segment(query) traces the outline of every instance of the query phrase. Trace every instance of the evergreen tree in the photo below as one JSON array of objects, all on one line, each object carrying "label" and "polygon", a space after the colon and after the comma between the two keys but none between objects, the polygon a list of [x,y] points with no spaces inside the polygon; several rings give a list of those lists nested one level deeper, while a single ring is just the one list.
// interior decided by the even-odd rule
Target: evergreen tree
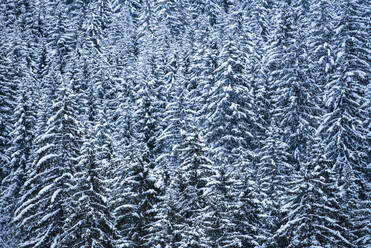
[{"label": "evergreen tree", "polygon": [[170,184],[170,179],[174,176],[174,172],[180,168],[181,160],[180,148],[184,140],[184,134],[181,132],[189,133],[192,121],[191,119],[195,117],[191,106],[191,99],[189,99],[189,93],[187,87],[189,72],[189,64],[187,55],[183,54],[179,50],[179,54],[183,57],[174,56],[169,62],[168,69],[169,71],[166,76],[166,103],[165,110],[161,124],[164,127],[159,139],[164,144],[164,148],[162,151],[163,156],[161,156],[156,160],[164,167],[159,169],[163,171],[165,187]]},{"label": "evergreen tree", "polygon": [[[367,2],[359,1],[340,2],[341,15],[337,22],[334,37],[334,48],[336,55],[334,70],[325,89],[327,112],[319,129],[324,137],[326,157],[331,160],[339,178],[339,186],[344,188],[343,196],[344,201],[342,210],[352,216],[353,222],[348,226],[348,230],[355,230],[354,234],[358,237],[359,245],[367,245],[369,241],[364,224],[354,227],[355,222],[363,223],[356,220],[361,219],[370,214],[364,208],[369,202],[368,193],[369,187],[367,181],[369,174],[368,164],[369,158],[367,154],[369,150],[369,143],[366,138],[368,133],[367,129],[369,120],[365,119],[369,110],[367,96],[367,84],[370,71],[369,64],[367,60],[369,43],[368,38],[369,29],[368,25],[369,21],[366,17],[368,8]],[[353,215],[357,211],[364,212],[360,215]]]},{"label": "evergreen tree", "polygon": [[134,18],[131,16],[129,7],[123,7],[119,13],[114,18],[110,28],[107,50],[108,53],[107,60],[110,64],[110,68],[113,81],[116,81],[115,85],[117,90],[116,97],[116,107],[114,115],[114,124],[113,139],[116,144],[114,148],[116,156],[123,156],[122,154],[125,150],[125,146],[129,145],[129,141],[133,139],[134,135],[134,125],[133,120],[135,109],[132,107],[135,103],[134,95],[136,85],[138,81],[137,77],[138,73],[136,69],[139,51],[137,27]]},{"label": "evergreen tree", "polygon": [[154,6],[154,12],[157,13],[156,19],[157,17],[161,23],[165,25],[169,31],[171,36],[177,39],[181,38],[185,31],[186,25],[185,21],[186,21],[184,10],[184,6],[182,2],[176,1],[170,0],[172,1],[158,1]]},{"label": "evergreen tree", "polygon": [[249,145],[249,141],[252,137],[250,130],[252,130],[252,124],[251,119],[253,118],[249,108],[250,99],[248,86],[244,75],[245,63],[243,60],[245,56],[237,47],[231,37],[226,43],[220,55],[219,67],[214,70],[215,80],[212,85],[204,85],[210,89],[205,91],[204,99],[208,102],[203,107],[203,112],[206,131],[205,135],[207,142],[211,144],[213,150],[211,151],[215,157],[229,157],[228,164],[241,156],[241,150],[247,149]]},{"label": "evergreen tree", "polygon": [[10,79],[11,79],[13,72],[12,73],[11,61],[6,54],[9,51],[2,46],[1,53],[1,62],[0,67],[1,73],[0,75],[1,79],[0,84],[1,104],[0,129],[1,127],[0,138],[0,144],[1,150],[0,154],[1,168],[1,175],[0,179],[2,180],[9,172],[8,164],[10,160],[6,151],[8,150],[10,138],[10,132],[12,124],[11,119],[11,115],[14,109],[15,105],[15,99],[14,99],[16,87],[15,86]]},{"label": "evergreen tree", "polygon": [[342,200],[340,189],[337,184],[336,175],[331,167],[331,161],[327,160],[324,155],[324,150],[321,141],[318,137],[313,140],[309,156],[312,158],[307,164],[306,168],[302,170],[300,175],[290,182],[292,184],[290,190],[286,193],[289,199],[281,209],[285,214],[284,223],[274,236],[287,238],[288,243],[286,247],[311,247],[315,246],[324,247],[355,247],[351,239],[351,235],[347,229],[347,224],[352,220],[341,209]]},{"label": "evergreen tree", "polygon": [[60,239],[60,247],[98,247],[105,248],[114,247],[113,242],[115,235],[112,221],[112,217],[109,211],[106,193],[106,188],[107,184],[104,176],[104,168],[99,162],[99,155],[95,155],[97,142],[91,136],[92,128],[87,134],[82,147],[75,175],[76,181],[76,186],[71,197],[71,203],[72,211],[69,217],[67,218],[63,227],[63,233]]},{"label": "evergreen tree", "polygon": [[12,114],[16,106],[17,85],[21,82],[24,75],[24,65],[22,68],[22,57],[24,54],[24,50],[22,43],[20,29],[13,25],[18,16],[18,13],[16,13],[17,1],[10,1],[1,3],[1,7],[4,12],[1,16],[1,22],[2,22],[0,46],[1,50],[0,75],[0,110],[1,114],[0,119],[0,148],[1,146],[0,155],[1,169],[0,169],[1,180],[10,173],[10,168],[8,167],[10,159],[8,156],[7,151],[9,148],[10,138],[10,133],[13,126],[12,119],[13,121]]},{"label": "evergreen tree", "polygon": [[332,45],[334,32],[334,25],[333,8],[328,1],[314,1],[311,5],[311,9],[310,14],[313,21],[309,31],[310,33],[308,37],[308,48],[310,52],[310,77],[309,79],[312,84],[316,84],[319,86],[317,95],[318,101],[322,106],[322,100],[324,88],[333,72],[335,60],[335,53]]},{"label": "evergreen tree", "polygon": [[120,173],[124,173],[124,180],[121,186],[120,201],[117,202],[115,207],[116,227],[119,233],[120,237],[117,242],[119,247],[155,247],[159,244],[159,240],[155,239],[157,230],[153,226],[158,221],[160,214],[156,208],[160,200],[160,191],[152,173],[153,171],[144,157],[146,155],[140,150],[136,150],[129,147],[127,151],[127,160],[126,170]]},{"label": "evergreen tree", "polygon": [[36,143],[37,149],[35,159],[31,168],[28,172],[27,177],[21,192],[22,196],[15,212],[15,216],[14,220],[24,235],[21,242],[17,245],[20,247],[36,247],[45,246],[52,247],[58,244],[59,238],[62,233],[63,224],[70,213],[69,199],[68,197],[75,182],[74,175],[80,140],[79,133],[79,127],[74,114],[75,110],[74,100],[69,88],[62,82],[58,82],[64,78],[56,76],[48,80],[54,80],[55,87],[59,87],[55,91],[57,101],[55,101],[52,107],[50,116],[45,126],[45,131],[36,138]]},{"label": "evergreen tree", "polygon": [[33,95],[35,83],[32,77],[32,67],[35,62],[35,58],[32,58],[29,46],[34,45],[34,27],[30,16],[34,10],[31,4],[26,1],[7,1],[1,4],[5,14],[1,18],[2,26],[1,31],[4,36],[0,42],[2,53],[2,61],[0,67],[0,90],[1,94],[0,141],[0,161],[1,165],[0,174],[1,215],[2,217],[0,223],[4,242],[4,246],[15,246],[18,233],[11,222],[17,202],[20,196],[19,191],[25,179],[26,170],[31,153],[31,147],[33,136],[32,131],[34,123],[33,118],[35,114],[34,110]]},{"label": "evergreen tree", "polygon": [[[214,165],[213,171],[211,176],[209,176],[204,195],[207,197],[207,207],[204,211],[202,221],[205,234],[203,241],[206,246],[218,248],[221,247],[242,247],[241,237],[235,227],[231,213],[236,209],[235,203],[236,199],[236,192],[234,186],[236,184],[235,177],[225,164],[227,164],[225,161],[224,164]],[[219,164],[224,161],[219,160]]]},{"label": "evergreen tree", "polygon": [[176,247],[206,247],[205,236],[203,229],[204,225],[202,212],[207,208],[207,197],[205,197],[207,189],[207,184],[212,172],[212,163],[206,156],[206,148],[197,130],[194,126],[189,133],[185,132],[184,142],[179,149],[181,162],[174,185],[176,192],[176,204],[180,211],[177,214],[180,219],[177,223],[178,225],[173,230]]},{"label": "evergreen tree", "polygon": [[258,199],[261,203],[261,210],[262,212],[260,216],[262,225],[260,226],[261,234],[256,242],[260,242],[263,247],[284,247],[288,244],[284,237],[283,239],[275,239],[274,235],[283,223],[284,214],[282,211],[282,199],[286,190],[284,185],[291,170],[291,166],[288,162],[289,153],[288,152],[288,145],[280,140],[283,131],[278,128],[274,120],[271,120],[266,139],[262,148],[259,154],[257,154],[257,184],[259,194]]},{"label": "evergreen tree", "polygon": [[259,195],[256,175],[254,175],[256,169],[252,168],[248,168],[251,167],[242,163],[240,163],[241,168],[236,170],[240,173],[239,174],[235,183],[234,189],[236,192],[236,197],[233,208],[229,211],[233,211],[232,221],[238,234],[239,242],[239,247],[259,247],[262,241],[262,237],[261,233],[265,231],[262,230],[261,213],[261,208],[259,200]]},{"label": "evergreen tree", "polygon": [[[12,220],[17,203],[21,197],[20,192],[23,185],[26,179],[26,174],[29,168],[32,149],[33,135],[32,131],[35,124],[34,116],[33,116],[35,109],[32,109],[32,101],[34,101],[32,93],[32,87],[27,86],[25,82],[18,86],[17,95],[17,104],[14,116],[15,118],[13,131],[10,133],[11,137],[11,145],[8,151],[9,156],[11,159],[9,164],[10,172],[8,176],[4,180],[2,185],[4,190],[1,196],[1,205],[2,225],[9,228],[9,237],[10,241],[9,245],[16,246],[16,239],[21,235],[13,225]],[[5,236],[5,229],[3,233]]]},{"label": "evergreen tree", "polygon": [[274,117],[279,128],[284,131],[282,138],[290,147],[291,163],[294,168],[299,169],[302,162],[305,162],[306,149],[308,146],[306,143],[311,140],[311,137],[317,125],[317,120],[313,117],[313,113],[315,106],[312,101],[312,91],[311,86],[307,80],[307,49],[304,41],[305,37],[300,26],[301,22],[305,24],[304,11],[303,7],[299,1],[291,1],[290,5],[286,3],[279,5],[276,29],[271,37],[273,40],[271,47],[269,48],[270,58],[269,64],[272,88],[275,92],[272,98]]},{"label": "evergreen tree", "polygon": [[341,177],[351,174],[352,170],[357,171],[362,171],[366,168],[365,139],[366,132],[363,125],[364,121],[363,117],[366,110],[365,97],[367,77],[369,69],[367,63],[364,59],[365,54],[364,50],[367,45],[365,36],[366,32],[361,32],[363,23],[363,6],[356,2],[352,2],[344,6],[343,18],[339,21],[335,36],[337,59],[335,63],[337,70],[333,73],[329,82],[326,87],[326,104],[328,111],[320,128],[322,132],[329,130],[325,135],[326,148],[328,157],[334,161],[336,167],[339,172]]}]

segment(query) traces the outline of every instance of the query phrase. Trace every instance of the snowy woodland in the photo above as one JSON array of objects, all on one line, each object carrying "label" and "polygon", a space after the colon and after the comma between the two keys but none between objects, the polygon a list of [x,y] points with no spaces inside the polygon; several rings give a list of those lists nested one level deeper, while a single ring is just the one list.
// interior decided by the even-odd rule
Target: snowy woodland
[{"label": "snowy woodland", "polygon": [[371,103],[371,46],[371,0],[0,0],[0,248],[310,248],[371,248]]}]

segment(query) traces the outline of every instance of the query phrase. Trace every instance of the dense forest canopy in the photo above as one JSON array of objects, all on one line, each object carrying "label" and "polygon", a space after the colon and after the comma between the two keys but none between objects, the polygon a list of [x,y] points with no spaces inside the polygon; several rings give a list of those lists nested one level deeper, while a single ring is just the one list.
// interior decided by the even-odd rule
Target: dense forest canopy
[{"label": "dense forest canopy", "polygon": [[371,248],[371,204],[370,200],[371,158],[371,105],[370,70],[371,0],[53,0],[0,0],[0,248],[247,248],[251,247],[272,248],[322,247],[327,248]]}]

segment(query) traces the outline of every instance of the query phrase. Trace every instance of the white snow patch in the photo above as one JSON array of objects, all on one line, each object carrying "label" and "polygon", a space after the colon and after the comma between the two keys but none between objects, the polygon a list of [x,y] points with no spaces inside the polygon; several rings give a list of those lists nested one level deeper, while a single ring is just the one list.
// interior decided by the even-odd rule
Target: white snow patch
[{"label": "white snow patch", "polygon": [[59,193],[60,191],[61,193],[61,189],[57,189],[53,194],[51,198],[51,203],[55,203],[54,202],[56,198]]},{"label": "white snow patch", "polygon": [[52,188],[54,184],[49,184],[51,185],[48,185],[41,189],[38,194],[40,196],[44,194],[46,192],[51,188]]},{"label": "white snow patch", "polygon": [[49,154],[45,156],[40,159],[37,164],[37,167],[44,163],[45,162],[58,156],[57,154]]}]

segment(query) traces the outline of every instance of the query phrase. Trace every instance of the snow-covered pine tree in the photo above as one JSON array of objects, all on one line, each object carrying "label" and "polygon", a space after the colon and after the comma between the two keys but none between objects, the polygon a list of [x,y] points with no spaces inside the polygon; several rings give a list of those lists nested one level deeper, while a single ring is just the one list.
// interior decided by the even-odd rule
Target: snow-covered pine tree
[{"label": "snow-covered pine tree", "polygon": [[[276,235],[276,240],[285,240],[284,247],[289,246],[297,246],[299,241],[290,239],[290,235],[283,230],[291,225],[296,226],[305,226],[305,218],[299,218],[293,219],[289,210],[287,210],[292,202],[292,185],[296,185],[298,178],[302,177],[301,167],[310,162],[307,150],[310,146],[313,134],[318,125],[319,116],[321,115],[321,86],[326,78],[322,78],[318,74],[324,75],[322,68],[313,66],[317,61],[315,60],[310,63],[307,58],[307,48],[304,42],[306,38],[303,32],[307,29],[298,21],[305,18],[304,13],[305,6],[300,2],[292,1],[290,5],[287,13],[283,15],[282,24],[285,27],[279,32],[283,35],[279,55],[283,62],[277,64],[279,69],[273,67],[273,71],[276,80],[273,86],[277,91],[273,98],[275,102],[274,109],[276,109],[274,118],[278,118],[280,128],[285,131],[283,138],[288,142],[289,148],[291,169],[290,169],[292,176],[283,181],[285,188],[282,196],[283,212],[282,225]],[[316,45],[322,46],[323,40],[319,40],[318,33],[312,33],[313,37],[309,43],[311,48]],[[271,64],[274,67],[274,59]],[[318,50],[314,50],[320,55]],[[309,72],[314,72],[310,76]],[[316,74],[317,70],[321,73]],[[332,23],[326,23],[327,26]]]},{"label": "snow-covered pine tree", "polygon": [[107,180],[105,180],[105,168],[102,164],[100,154],[96,152],[99,145],[93,135],[94,125],[87,125],[80,157],[78,159],[79,163],[76,167],[76,171],[75,176],[76,184],[69,199],[69,203],[72,208],[70,215],[65,221],[59,243],[57,247],[84,247],[89,248],[93,247],[102,248],[110,248],[114,247],[115,231],[113,225],[113,218],[109,210],[107,199]]},{"label": "snow-covered pine tree", "polygon": [[[5,1],[2,6],[5,13],[1,18],[3,24],[1,29],[4,36],[0,42],[3,54],[0,69],[1,114],[0,121],[0,144],[1,148],[0,157],[0,184],[2,187],[0,191],[1,207],[3,211],[0,215],[2,217],[0,223],[0,229],[7,227],[14,228],[0,231],[1,235],[8,236],[9,246],[16,246],[16,241],[17,233],[11,221],[19,196],[20,189],[25,179],[26,169],[31,153],[31,145],[33,136],[32,132],[34,123],[34,89],[35,83],[33,78],[32,69],[35,63],[35,58],[31,56],[30,46],[35,44],[34,40],[35,36],[33,33],[35,28],[31,19],[34,9],[29,1]],[[2,179],[6,174],[6,179]],[[4,246],[8,245],[4,242]]]},{"label": "snow-covered pine tree", "polygon": [[[118,103],[117,94],[117,90],[118,86],[116,85],[117,81],[112,80],[108,65],[103,65],[106,59],[102,53],[102,55],[96,54],[95,56],[99,57],[101,62],[93,65],[92,77],[90,81],[91,86],[88,88],[94,87],[93,90],[94,94],[92,98],[94,102],[93,104],[96,108],[96,116],[94,116],[95,124],[96,146],[97,160],[101,162],[98,167],[104,166],[107,172],[112,165],[111,163],[113,158],[113,142],[112,137],[114,132],[115,114]],[[106,48],[102,46],[102,51]]]},{"label": "snow-covered pine tree", "polygon": [[156,159],[164,148],[159,137],[163,130],[161,121],[163,113],[165,109],[164,88],[165,82],[164,78],[165,72],[165,66],[167,63],[167,50],[168,42],[166,32],[161,24],[156,22],[156,14],[154,11],[154,2],[148,1],[142,7],[142,15],[139,19],[138,34],[137,32],[139,45],[138,50],[138,58],[136,66],[138,68],[133,91],[133,95],[135,106],[133,114],[133,120],[135,125],[133,127],[133,135],[138,142],[145,145],[146,149],[144,158],[152,169],[156,166]]},{"label": "snow-covered pine tree", "polygon": [[[9,167],[10,171],[9,175],[4,180],[2,184],[3,190],[0,195],[1,199],[0,203],[1,209],[1,222],[3,227],[8,227],[9,234],[8,239],[12,242],[7,245],[11,246],[15,246],[18,238],[22,235],[15,227],[12,221],[17,204],[21,196],[20,191],[27,177],[26,175],[30,165],[30,159],[32,151],[32,146],[34,134],[32,133],[35,123],[35,109],[32,108],[32,102],[36,100],[33,95],[32,85],[32,81],[26,80],[26,76],[21,82],[18,82],[17,93],[17,106],[15,107],[14,120],[14,125],[13,130],[10,134],[11,138],[10,146],[8,152],[10,159]],[[3,230],[2,235],[6,234],[5,230]]]},{"label": "snow-covered pine tree", "polygon": [[136,95],[136,101],[137,107],[134,113],[134,118],[135,124],[134,128],[136,139],[144,144],[145,144],[144,157],[145,161],[149,164],[151,168],[154,168],[156,164],[155,161],[158,147],[157,144],[156,137],[158,137],[159,130],[156,113],[158,114],[156,106],[156,100],[154,99],[152,87],[153,87],[153,80],[145,82],[146,85],[143,88],[139,89],[139,94]]},{"label": "snow-covered pine tree", "polygon": [[[162,201],[160,207],[159,214],[160,212],[160,217],[158,222],[161,226],[160,235],[166,247],[176,247],[180,244],[188,244],[181,239],[184,237],[182,229],[184,226],[184,218],[182,214],[182,195],[186,186],[183,181],[182,173],[181,169],[172,176],[170,184],[166,189],[163,196],[160,197]],[[196,234],[194,237],[198,237]]]},{"label": "snow-covered pine tree", "polygon": [[101,48],[105,46],[104,41],[107,36],[107,32],[112,21],[112,16],[114,9],[111,8],[118,5],[111,0],[108,1],[104,0],[96,0],[88,3],[87,8],[87,35],[89,36],[89,40],[91,41],[94,48],[102,52]]},{"label": "snow-covered pine tree", "polygon": [[[114,38],[120,40],[119,45],[123,48],[116,51],[116,61],[118,68],[122,68],[123,73],[116,76],[121,82],[119,89],[119,102],[116,114],[118,127],[115,134],[116,148],[116,177],[120,180],[115,183],[112,197],[113,201],[112,207],[116,218],[116,226],[119,236],[116,242],[119,247],[156,247],[152,244],[162,242],[156,236],[157,229],[156,224],[159,218],[150,213],[158,204],[160,193],[160,189],[154,184],[153,169],[157,163],[155,159],[158,154],[156,136],[157,138],[159,128],[157,92],[154,73],[156,69],[155,57],[150,49],[149,41],[152,30],[152,3],[146,2],[139,4],[133,2],[125,4],[117,20],[127,24],[113,23],[113,27],[117,33]],[[127,30],[127,36],[123,38],[119,27],[132,27],[132,30]],[[143,236],[148,232],[148,237]],[[140,147],[137,151],[134,147]],[[139,10],[136,12],[132,9]]]},{"label": "snow-covered pine tree", "polygon": [[164,128],[159,138],[159,140],[166,144],[163,151],[163,155],[156,160],[165,168],[161,168],[163,175],[165,186],[169,186],[170,182],[170,177],[174,174],[173,172],[178,169],[180,164],[179,153],[179,145],[182,143],[181,130],[185,128],[186,111],[188,110],[186,95],[188,90],[185,87],[185,82],[182,73],[181,68],[177,68],[180,61],[176,61],[177,57],[174,57],[170,62],[168,66],[169,71],[165,77],[166,81],[167,95],[166,100],[167,102],[161,123]]},{"label": "snow-covered pine tree", "polygon": [[114,16],[110,29],[107,47],[108,54],[107,59],[111,66],[111,80],[116,81],[115,85],[117,90],[116,111],[114,114],[114,126],[113,139],[116,145],[114,147],[116,156],[123,156],[122,154],[125,150],[125,146],[129,145],[129,141],[133,138],[133,114],[135,110],[132,106],[134,105],[134,91],[137,81],[137,69],[136,65],[138,57],[139,49],[137,40],[138,33],[135,19],[130,15],[131,11],[129,7],[125,5],[121,7],[121,11]]},{"label": "snow-covered pine tree", "polygon": [[162,129],[162,133],[158,140],[160,141],[163,147],[162,152],[164,154],[159,162],[165,167],[163,170],[165,178],[165,184],[169,184],[169,178],[175,169],[179,168],[181,161],[180,161],[178,148],[183,142],[181,132],[181,130],[189,131],[190,121],[193,118],[198,118],[193,114],[194,106],[198,104],[193,99],[194,95],[190,97],[189,90],[193,87],[190,82],[191,78],[190,66],[191,66],[190,58],[194,50],[192,46],[193,42],[193,32],[188,25],[185,29],[189,34],[183,37],[175,39],[171,38],[171,44],[169,44],[167,63],[163,70],[164,75],[163,79],[165,83],[164,88],[164,96],[165,107],[161,122]]},{"label": "snow-covered pine tree", "polygon": [[207,18],[206,21],[208,21],[208,26],[212,28],[219,22],[220,22],[220,14],[222,10],[223,12],[223,5],[224,3],[226,7],[228,5],[228,1],[210,0],[202,4],[200,4],[201,10],[203,12],[204,12]]},{"label": "snow-covered pine tree", "polygon": [[369,54],[369,46],[370,21],[367,16],[370,10],[369,1],[340,1],[339,8],[341,14],[337,20],[333,41],[336,58],[333,72],[325,89],[326,114],[319,129],[324,138],[326,157],[332,161],[335,171],[339,177],[339,187],[344,188],[343,195],[344,199],[342,211],[352,216],[353,221],[348,228],[357,238],[358,246],[369,246],[370,240],[364,220],[369,214],[369,183],[369,141],[367,140],[369,132],[369,120],[370,102],[366,95],[369,87],[370,64],[368,60]]},{"label": "snow-covered pine tree", "polygon": [[74,182],[74,175],[76,163],[76,159],[79,153],[80,137],[79,125],[75,116],[76,111],[75,100],[71,92],[70,86],[67,86],[62,75],[57,72],[47,78],[51,81],[48,87],[55,87],[55,95],[49,96],[56,98],[50,110],[49,118],[45,126],[45,130],[36,137],[36,144],[37,149],[32,166],[27,174],[27,178],[22,188],[22,195],[15,213],[14,221],[23,233],[22,240],[17,246],[20,247],[54,247],[58,244],[64,222],[70,213],[69,196]]},{"label": "snow-covered pine tree", "polygon": [[157,14],[156,17],[160,23],[165,25],[169,31],[170,37],[179,40],[184,35],[186,28],[186,22],[185,13],[184,3],[179,1],[171,0],[169,1],[155,1],[154,8],[154,12]]},{"label": "snow-covered pine tree", "polygon": [[120,190],[114,192],[118,198],[114,206],[114,212],[116,220],[115,225],[119,235],[118,239],[116,242],[118,247],[136,247],[140,248],[149,247],[156,247],[162,241],[157,238],[158,231],[156,224],[160,218],[160,214],[157,207],[160,201],[160,189],[156,182],[156,178],[153,174],[153,170],[145,157],[145,152],[139,147],[134,144],[126,148],[126,158],[122,161],[124,166],[121,172],[123,176]]},{"label": "snow-covered pine tree", "polygon": [[237,208],[236,201],[236,175],[231,171],[230,164],[226,161],[224,161],[220,158],[216,163],[214,162],[212,171],[205,186],[204,195],[207,201],[206,206],[202,214],[203,232],[205,233],[205,237],[203,237],[203,243],[205,247],[221,248],[232,247],[242,247],[242,236],[235,227],[235,223],[233,223],[233,211]]},{"label": "snow-covered pine tree", "polygon": [[189,92],[189,99],[194,99],[193,103],[190,105],[190,109],[196,112],[199,119],[199,123],[198,125],[203,127],[206,117],[202,111],[208,100],[206,96],[209,92],[211,87],[215,82],[215,78],[213,73],[217,65],[217,55],[219,52],[215,37],[214,39],[215,33],[207,24],[207,15],[199,15],[194,24],[197,28],[194,32],[194,51],[191,55],[190,74],[190,79],[187,88]]},{"label": "snow-covered pine tree", "polygon": [[239,242],[239,247],[260,247],[262,240],[264,230],[262,230],[261,213],[261,207],[259,200],[259,189],[257,183],[256,167],[250,164],[254,163],[244,164],[249,162],[240,162],[240,168],[236,170],[238,173],[234,187],[235,195],[235,201],[232,208],[229,210],[232,214],[232,221],[238,234]]},{"label": "snow-covered pine tree", "polygon": [[302,169],[300,174],[294,174],[294,178],[290,183],[290,188],[286,194],[286,200],[282,209],[284,213],[284,224],[273,235],[279,239],[285,237],[287,243],[284,247],[339,247],[357,247],[352,242],[350,233],[346,225],[351,221],[350,217],[343,211],[341,211],[343,199],[340,193],[341,189],[337,184],[337,180],[330,160],[326,159],[324,155],[324,148],[322,142],[319,137],[315,137],[311,142],[308,157],[311,159],[306,163],[306,167]]},{"label": "snow-covered pine tree", "polygon": [[102,173],[99,176],[105,180],[105,184],[106,190],[102,193],[106,198],[110,198],[110,190],[112,189],[115,182],[113,181],[116,177],[115,172],[115,166],[117,163],[118,157],[114,153],[114,142],[112,138],[112,129],[110,125],[110,117],[108,113],[107,107],[102,103],[104,101],[99,101],[94,105],[97,106],[95,111],[96,115],[94,118],[94,137],[92,141],[94,144],[94,149],[96,160],[96,165]]},{"label": "snow-covered pine tree", "polygon": [[329,1],[313,1],[310,5],[310,18],[312,21],[311,25],[308,27],[309,31],[308,40],[308,48],[310,56],[310,63],[309,67],[310,77],[307,79],[313,84],[317,85],[318,92],[316,96],[318,103],[323,106],[323,94],[324,88],[333,72],[334,68],[335,58],[334,50],[332,45],[334,32],[334,10]]},{"label": "snow-covered pine tree", "polygon": [[341,20],[338,21],[334,38],[336,56],[335,67],[337,68],[332,75],[329,82],[326,87],[326,101],[327,113],[319,130],[324,133],[327,153],[328,158],[332,159],[342,178],[350,173],[366,172],[367,164],[367,158],[365,145],[367,132],[364,127],[367,105],[370,101],[365,101],[369,69],[366,59],[367,55],[367,28],[363,29],[367,24],[368,19],[364,17],[366,6],[362,2],[352,1],[343,4],[343,11]]},{"label": "snow-covered pine tree", "polygon": [[[179,148],[179,152],[180,166],[177,171],[177,177],[173,182],[172,186],[175,192],[176,200],[178,207],[180,211],[177,213],[178,219],[172,231],[174,235],[173,240],[175,240],[174,245],[177,247],[207,247],[206,238],[203,228],[205,227],[203,219],[203,215],[208,203],[206,199],[207,184],[212,172],[212,161],[206,157],[207,153],[205,144],[201,137],[199,132],[196,127],[191,124],[191,127],[189,131],[183,130],[183,142]],[[170,199],[175,196],[169,196]]]},{"label": "snow-covered pine tree", "polygon": [[74,47],[74,23],[70,22],[68,10],[68,6],[65,1],[46,1],[44,8],[49,13],[45,15],[44,25],[45,31],[45,37],[47,44],[47,61],[48,65],[52,68],[54,68],[49,71],[55,70],[59,70],[60,74],[72,74],[72,68],[73,62],[71,59],[72,51]]},{"label": "snow-covered pine tree", "polygon": [[268,62],[271,76],[270,81],[273,92],[272,101],[274,114],[273,115],[279,128],[284,132],[281,138],[290,146],[289,151],[291,159],[290,163],[295,169],[299,169],[301,163],[305,162],[306,148],[309,147],[305,144],[310,141],[315,129],[318,124],[312,113],[315,107],[311,101],[313,97],[311,87],[307,79],[307,69],[308,65],[306,44],[304,42],[306,37],[303,31],[306,21],[304,14],[304,8],[300,1],[291,1],[290,5],[286,2],[277,4],[277,22],[276,27],[271,36],[272,41],[269,50],[269,60]]},{"label": "snow-covered pine tree", "polygon": [[96,51],[88,33],[89,27],[88,14],[88,1],[74,1],[68,5],[69,10],[71,15],[70,20],[71,25],[70,30],[72,38],[72,48],[70,54],[70,61],[72,62],[70,65],[70,76],[72,83],[72,88],[77,97],[77,102],[78,112],[76,113],[80,121],[85,122],[88,117],[88,105],[89,103],[87,91],[91,81],[92,75],[92,71],[94,67],[93,59],[96,55]]},{"label": "snow-covered pine tree", "polygon": [[251,132],[252,128],[252,114],[249,109],[250,95],[244,72],[246,55],[238,47],[232,35],[226,40],[218,59],[218,66],[213,73],[216,81],[209,81],[207,85],[204,85],[203,97],[206,103],[201,111],[204,118],[205,136],[207,141],[213,149],[210,151],[215,157],[228,157],[227,163],[230,163],[242,156],[243,150],[249,148],[249,141],[253,136]]},{"label": "snow-covered pine tree", "polygon": [[269,75],[270,75],[268,67],[269,57],[269,48],[271,40],[267,41],[274,30],[274,25],[272,21],[271,4],[269,1],[252,1],[244,6],[245,11],[243,11],[243,25],[246,30],[244,33],[243,46],[248,56],[247,63],[247,79],[253,90],[252,96],[253,98],[251,107],[254,112],[254,129],[254,147],[258,152],[263,144],[267,134],[266,129],[269,128],[270,114],[272,110],[272,105],[271,98],[274,91],[271,90],[272,85],[269,79]]},{"label": "snow-covered pine tree", "polygon": [[24,74],[24,67],[22,59],[24,55],[24,49],[21,37],[21,29],[15,25],[16,20],[18,19],[20,14],[16,10],[19,5],[18,1],[13,0],[1,3],[2,14],[0,16],[2,25],[0,30],[1,34],[0,45],[0,104],[0,165],[0,180],[11,172],[8,167],[10,159],[6,153],[9,148],[10,134],[13,126],[12,119],[13,121],[12,114],[16,105],[16,98],[17,84],[21,81]]},{"label": "snow-covered pine tree", "polygon": [[281,210],[282,204],[282,197],[285,192],[284,182],[286,181],[290,171],[291,171],[291,166],[288,162],[289,153],[288,152],[288,145],[279,139],[283,132],[276,125],[274,120],[270,120],[270,124],[267,130],[267,137],[264,141],[264,145],[257,155],[257,172],[256,182],[258,190],[258,199],[262,211],[259,217],[261,218],[260,234],[257,240],[263,247],[285,247],[288,242],[284,239],[275,239],[274,233],[275,234],[282,224],[283,214]]}]

